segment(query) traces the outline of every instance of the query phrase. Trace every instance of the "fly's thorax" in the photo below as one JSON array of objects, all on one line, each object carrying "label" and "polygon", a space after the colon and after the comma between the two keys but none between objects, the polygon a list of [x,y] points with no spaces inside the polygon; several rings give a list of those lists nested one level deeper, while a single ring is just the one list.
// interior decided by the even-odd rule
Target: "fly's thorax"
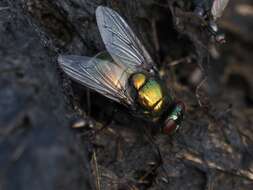
[{"label": "fly's thorax", "polygon": [[130,85],[132,86],[134,93],[134,98],[142,109],[144,114],[149,115],[160,115],[163,111],[167,104],[169,99],[167,94],[168,94],[161,81],[160,80],[148,75],[148,74],[139,72],[141,73],[134,73],[130,78]]},{"label": "fly's thorax", "polygon": [[138,102],[145,107],[155,112],[160,112],[161,109],[163,104],[164,104],[164,94],[160,84],[156,80],[152,79],[150,79],[146,81],[145,85],[141,86],[143,87],[138,90]]}]

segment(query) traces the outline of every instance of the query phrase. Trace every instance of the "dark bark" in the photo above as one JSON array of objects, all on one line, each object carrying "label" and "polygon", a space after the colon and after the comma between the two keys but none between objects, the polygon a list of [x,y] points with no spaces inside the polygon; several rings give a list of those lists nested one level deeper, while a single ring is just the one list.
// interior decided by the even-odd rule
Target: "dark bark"
[{"label": "dark bark", "polygon": [[[102,1],[98,0],[8,0],[1,0],[0,5],[0,55],[1,59],[0,74],[0,189],[100,189],[159,189],[253,189],[252,159],[253,151],[253,115],[252,110],[253,100],[252,53],[253,39],[251,34],[252,16],[243,16],[240,1],[232,0],[220,24],[227,34],[228,43],[217,48],[208,43],[208,36],[202,25],[204,21],[193,15],[191,1],[169,0],[165,1],[145,0]],[[152,131],[148,123],[135,118],[123,107],[93,92],[90,92],[90,101],[87,97],[87,89],[69,80],[59,68],[56,59],[60,53],[92,56],[105,49],[96,25],[94,12],[98,5],[105,5],[119,12],[127,21],[143,42],[161,70],[165,73],[164,78],[172,90],[174,95],[186,103],[187,111],[182,130],[173,136],[169,136]],[[208,81],[195,94],[195,90],[201,79],[206,76]],[[84,122],[84,128],[70,129],[80,120]],[[157,150],[158,146],[162,157],[162,163]],[[173,68],[168,65],[181,62]],[[245,5],[250,5],[249,1],[245,0]],[[96,131],[107,125],[102,131]]]}]

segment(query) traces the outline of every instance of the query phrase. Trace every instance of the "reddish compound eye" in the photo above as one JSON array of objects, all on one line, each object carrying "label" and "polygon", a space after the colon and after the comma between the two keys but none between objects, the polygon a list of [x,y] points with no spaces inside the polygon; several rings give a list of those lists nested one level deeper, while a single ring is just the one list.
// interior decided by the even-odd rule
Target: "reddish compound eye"
[{"label": "reddish compound eye", "polygon": [[225,34],[221,33],[222,34],[217,34],[215,37],[216,42],[220,43],[221,44],[227,43],[226,42]]},{"label": "reddish compound eye", "polygon": [[168,120],[167,120],[163,129],[163,133],[168,134],[168,135],[171,134],[176,130],[177,126],[176,122],[174,120],[170,119]]}]

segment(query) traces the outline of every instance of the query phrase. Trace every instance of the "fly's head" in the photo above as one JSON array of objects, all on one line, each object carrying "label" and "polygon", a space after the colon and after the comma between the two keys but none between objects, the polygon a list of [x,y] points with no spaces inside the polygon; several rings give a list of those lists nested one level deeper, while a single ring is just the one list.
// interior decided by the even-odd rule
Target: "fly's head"
[{"label": "fly's head", "polygon": [[226,42],[225,35],[224,33],[220,31],[217,25],[214,21],[209,21],[207,28],[209,32],[213,38],[215,42],[222,44]]},{"label": "fly's head", "polygon": [[165,120],[164,126],[163,129],[163,133],[168,134],[168,135],[173,133],[177,131],[180,127],[184,116],[185,110],[185,106],[183,102],[181,101],[176,101],[173,106],[173,107],[168,116]]}]

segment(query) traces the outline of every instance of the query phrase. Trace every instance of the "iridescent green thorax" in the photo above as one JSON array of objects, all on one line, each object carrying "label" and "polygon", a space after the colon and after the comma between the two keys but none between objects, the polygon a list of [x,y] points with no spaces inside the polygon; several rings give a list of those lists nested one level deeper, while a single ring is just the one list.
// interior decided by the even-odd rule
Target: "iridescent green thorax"
[{"label": "iridescent green thorax", "polygon": [[156,112],[159,112],[161,109],[164,102],[163,103],[163,99],[164,95],[161,87],[158,83],[158,82],[153,79],[149,79],[145,84],[138,92],[138,99],[141,104],[146,107]]},{"label": "iridescent green thorax", "polygon": [[160,81],[154,78],[150,77],[149,77],[143,73],[136,73],[131,77],[131,81],[137,93],[137,98],[136,98],[144,113],[144,114],[156,116],[154,115],[160,115],[164,110],[167,106],[168,102],[168,100],[171,100],[167,92]]}]

